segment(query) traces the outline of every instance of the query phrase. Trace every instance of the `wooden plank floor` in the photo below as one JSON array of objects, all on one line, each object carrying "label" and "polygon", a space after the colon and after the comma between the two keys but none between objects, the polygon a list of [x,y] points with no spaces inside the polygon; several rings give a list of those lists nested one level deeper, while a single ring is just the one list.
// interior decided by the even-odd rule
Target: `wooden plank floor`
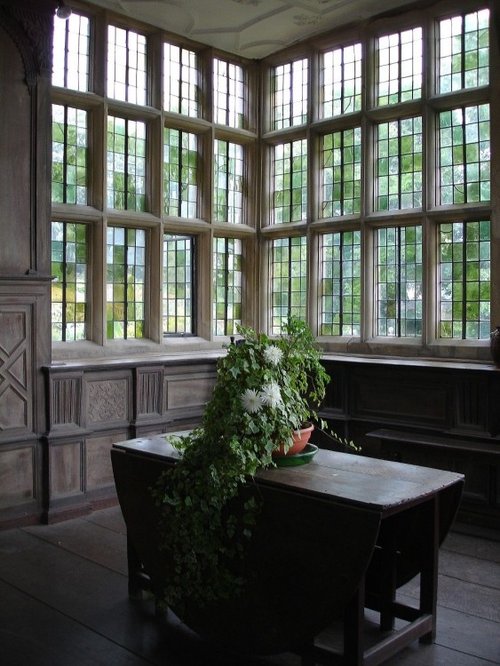
[{"label": "wooden plank floor", "polygon": [[[148,664],[170,666],[299,666],[300,658],[291,654],[245,660],[211,650],[177,622],[154,618],[153,602],[131,602],[127,596],[125,527],[118,506],[85,517],[49,526],[34,526],[0,532],[0,663],[5,666],[144,666]],[[440,554],[439,597],[437,640],[433,645],[420,645],[416,642],[388,661],[387,666],[485,666],[500,663],[500,542],[454,533],[449,534]],[[413,580],[402,591],[403,596],[416,598],[417,584]]]}]

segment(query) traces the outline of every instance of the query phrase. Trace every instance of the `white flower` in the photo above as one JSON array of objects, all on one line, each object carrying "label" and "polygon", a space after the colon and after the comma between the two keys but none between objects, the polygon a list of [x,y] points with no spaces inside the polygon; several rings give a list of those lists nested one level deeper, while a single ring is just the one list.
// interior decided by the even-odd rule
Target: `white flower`
[{"label": "white flower", "polygon": [[264,353],[264,357],[266,362],[274,365],[278,365],[281,360],[283,356],[283,353],[281,349],[275,345],[271,345],[265,348]]},{"label": "white flower", "polygon": [[243,406],[246,412],[251,413],[256,413],[261,409],[263,402],[261,395],[253,389],[246,389],[242,396],[242,400]]},{"label": "white flower", "polygon": [[261,394],[261,398],[263,403],[273,408],[277,407],[282,401],[280,389],[279,384],[272,382],[263,387]]}]

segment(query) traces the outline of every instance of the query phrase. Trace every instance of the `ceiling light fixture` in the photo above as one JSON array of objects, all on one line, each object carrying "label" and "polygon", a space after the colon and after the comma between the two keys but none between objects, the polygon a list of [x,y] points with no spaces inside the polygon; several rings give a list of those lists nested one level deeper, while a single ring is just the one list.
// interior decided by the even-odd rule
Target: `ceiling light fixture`
[{"label": "ceiling light fixture", "polygon": [[69,19],[72,13],[72,9],[64,4],[63,0],[59,0],[57,9],[56,10],[56,16],[61,19],[65,20]]}]

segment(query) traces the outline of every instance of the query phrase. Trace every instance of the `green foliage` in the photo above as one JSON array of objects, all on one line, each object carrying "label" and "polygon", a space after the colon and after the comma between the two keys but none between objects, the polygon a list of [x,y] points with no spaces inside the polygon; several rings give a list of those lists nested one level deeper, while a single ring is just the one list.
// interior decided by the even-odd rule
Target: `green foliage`
[{"label": "green foliage", "polygon": [[299,428],[305,421],[317,419],[316,409],[322,401],[329,378],[320,361],[320,355],[310,330],[303,321],[293,317],[285,327],[283,335],[275,339],[241,326],[238,330],[244,339],[230,345],[226,355],[218,363],[216,384],[203,416],[201,427],[182,439],[170,440],[182,453],[180,461],[162,476],[153,492],[162,513],[161,539],[169,564],[163,602],[180,612],[186,600],[201,605],[238,594],[245,582],[237,572],[259,510],[254,498],[246,503],[235,502],[242,484],[249,483],[259,468],[274,465],[272,455],[280,442],[289,447],[292,443],[292,431]]}]

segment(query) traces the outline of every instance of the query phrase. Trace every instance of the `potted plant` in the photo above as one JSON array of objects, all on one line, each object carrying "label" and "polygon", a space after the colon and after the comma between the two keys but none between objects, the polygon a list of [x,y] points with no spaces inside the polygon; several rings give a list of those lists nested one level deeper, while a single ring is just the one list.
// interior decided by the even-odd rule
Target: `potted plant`
[{"label": "potted plant", "polygon": [[182,439],[170,440],[182,453],[178,463],[163,474],[154,490],[154,496],[163,516],[160,539],[170,564],[162,601],[174,609],[181,609],[186,601],[198,606],[238,595],[245,582],[238,563],[242,561],[260,507],[254,492],[247,495],[241,490],[250,483],[259,468],[273,466],[277,448],[281,446],[285,452],[293,445],[293,433],[309,421],[317,421],[317,409],[323,399],[329,378],[320,360],[320,354],[310,329],[303,321],[292,317],[285,327],[283,334],[275,339],[246,327],[238,329],[242,337],[228,347],[227,354],[218,363],[216,381],[211,399],[205,409],[201,426]]}]

